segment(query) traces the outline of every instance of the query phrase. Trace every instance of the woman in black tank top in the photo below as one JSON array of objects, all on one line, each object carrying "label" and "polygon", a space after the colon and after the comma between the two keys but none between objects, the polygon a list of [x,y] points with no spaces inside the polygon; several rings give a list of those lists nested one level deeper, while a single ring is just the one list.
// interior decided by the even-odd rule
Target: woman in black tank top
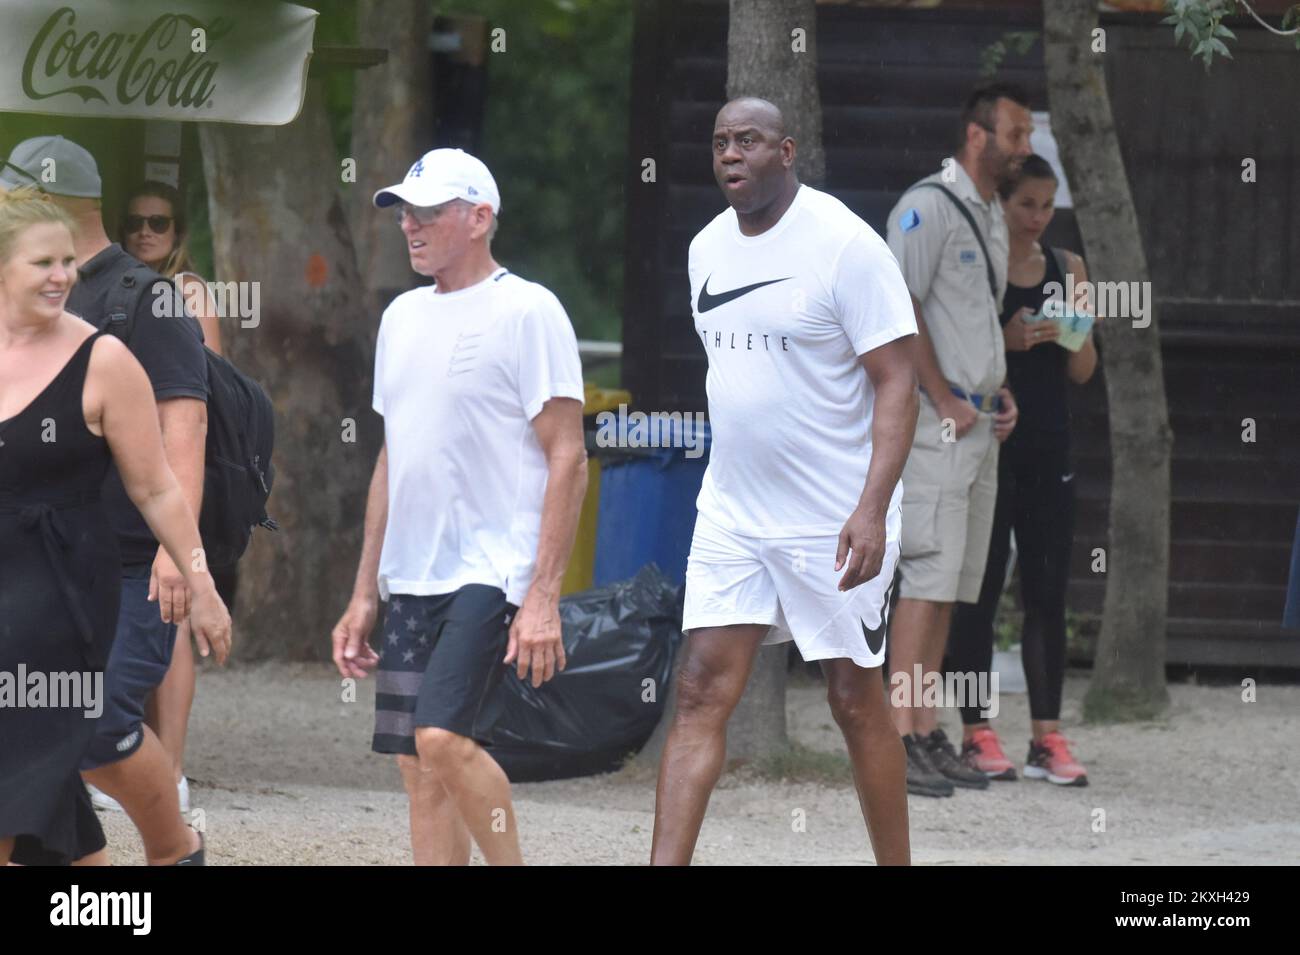
[{"label": "woman in black tank top", "polygon": [[[1030,317],[1040,313],[1047,297],[1062,299],[1070,285],[1087,279],[1082,259],[1072,253],[1043,248],[1037,241],[1051,220],[1057,180],[1049,164],[1039,156],[1028,157],[1015,180],[1000,188],[1010,239],[1008,281],[1001,318],[1007,353],[1008,384],[1020,410],[1017,428],[1000,449],[997,501],[985,575],[978,604],[957,604],[949,642],[948,667],[953,671],[984,673],[992,667],[993,625],[1007,570],[1011,531],[1015,532],[1025,618],[1020,644],[1029,695],[1033,730],[1024,775],[1063,785],[1087,785],[1085,769],[1073,758],[1059,725],[1066,648],[1065,605],[1073,531],[1074,475],[1070,465],[1067,382],[1085,383],[1094,372],[1098,358],[1091,334],[1080,350],[1072,353],[1057,343],[1057,326]],[[961,709],[964,731],[963,755],[969,764],[995,779],[1014,779],[1016,774],[991,726],[977,707]]]},{"label": "woman in black tank top", "polygon": [[117,624],[121,572],[117,541],[98,498],[111,459],[117,465],[130,494],[193,588],[190,622],[223,660],[229,648],[229,617],[207,572],[193,569],[200,542],[197,526],[163,454],[156,407],[145,373],[123,345],[63,309],[76,274],[71,220],[53,203],[30,189],[0,193],[0,866],[8,862],[18,839],[24,841],[24,853],[53,861],[83,856],[88,846],[103,847],[103,837],[77,771],[103,708],[103,672]]}]

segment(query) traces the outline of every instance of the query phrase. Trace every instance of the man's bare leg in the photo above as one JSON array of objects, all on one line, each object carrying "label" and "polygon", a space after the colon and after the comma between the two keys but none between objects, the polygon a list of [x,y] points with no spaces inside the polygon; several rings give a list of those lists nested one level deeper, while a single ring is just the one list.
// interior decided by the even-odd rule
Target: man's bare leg
[{"label": "man's bare leg", "polygon": [[906,753],[894,724],[879,668],[862,668],[849,659],[834,659],[821,662],[828,686],[828,700],[833,715],[844,737],[853,768],[856,787],[877,865],[910,865],[910,841],[906,781]]},{"label": "man's bare leg", "polygon": [[473,740],[449,731],[432,727],[418,727],[415,733],[420,765],[429,768],[437,777],[450,795],[462,820],[489,865],[521,865],[522,861],[508,778],[497,762]]},{"label": "man's bare leg", "polygon": [[660,764],[651,859],[651,865],[686,865],[690,862],[712,791],[719,779],[725,759],[727,721],[742,695],[760,645],[770,627],[766,625],[749,624],[695,629],[686,637],[683,662],[679,669],[676,708]]},{"label": "man's bare leg", "polygon": [[418,758],[399,754],[397,761],[408,795],[412,844],[414,864],[418,866],[446,865],[463,866],[469,863],[471,852],[470,835],[449,793],[432,769],[422,769]]},{"label": "man's bare leg", "polygon": [[189,720],[195,694],[196,676],[192,645],[189,635],[188,620],[179,626],[174,646],[172,661],[162,682],[150,696],[146,710],[146,722],[154,731],[172,761],[175,784],[179,784],[183,775],[183,759]]},{"label": "man's bare leg", "polygon": [[144,741],[137,751],[126,759],[82,773],[83,779],[119,801],[142,837],[147,865],[171,865],[198,850],[201,845],[200,835],[183,822],[170,758],[151,729],[146,726],[142,728]]},{"label": "man's bare leg", "polygon": [[12,837],[0,838],[0,865],[8,865],[12,852],[15,840],[13,836]]},{"label": "man's bare leg", "polygon": [[[921,695],[924,686],[914,687],[917,663],[921,665],[922,677],[940,667],[947,636],[947,625],[951,618],[952,605],[909,598],[900,598],[891,619],[889,656],[890,674],[889,693],[894,694],[896,687],[901,687],[902,705],[891,706],[893,721],[899,735],[927,735],[937,724],[937,715],[926,708],[913,708],[913,694]],[[939,659],[932,663],[937,643]]]}]

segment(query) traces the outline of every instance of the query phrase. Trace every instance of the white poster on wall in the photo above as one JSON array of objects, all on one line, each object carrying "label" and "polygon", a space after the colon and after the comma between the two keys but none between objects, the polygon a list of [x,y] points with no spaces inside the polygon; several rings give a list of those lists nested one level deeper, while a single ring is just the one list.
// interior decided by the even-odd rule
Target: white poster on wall
[{"label": "white poster on wall", "polygon": [[283,125],[295,119],[302,106],[317,12],[295,4],[249,0],[0,0],[0,110],[87,117],[237,122],[258,125]]},{"label": "white poster on wall", "polygon": [[1058,187],[1053,205],[1058,208],[1072,208],[1072,199],[1067,179],[1060,160],[1058,145],[1051,131],[1050,114],[1045,112],[1032,112],[1034,127],[1030,141],[1031,149],[1046,160],[1051,166],[1057,177]]}]

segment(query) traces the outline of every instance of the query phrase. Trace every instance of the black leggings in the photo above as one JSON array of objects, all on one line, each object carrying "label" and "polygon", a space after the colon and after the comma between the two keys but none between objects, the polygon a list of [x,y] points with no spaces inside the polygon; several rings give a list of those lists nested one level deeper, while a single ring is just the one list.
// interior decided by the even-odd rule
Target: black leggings
[{"label": "black leggings", "polygon": [[[991,669],[994,643],[993,625],[1004,582],[1010,550],[1010,532],[1014,527],[1025,615],[1020,644],[1033,720],[1048,721],[1059,719],[1065,664],[1065,602],[1073,533],[1074,505],[1074,480],[1067,443],[1027,448],[1012,438],[1000,449],[998,489],[989,553],[978,604],[956,603],[945,664],[949,672],[985,673]],[[982,722],[980,706],[960,708],[964,726]]]}]

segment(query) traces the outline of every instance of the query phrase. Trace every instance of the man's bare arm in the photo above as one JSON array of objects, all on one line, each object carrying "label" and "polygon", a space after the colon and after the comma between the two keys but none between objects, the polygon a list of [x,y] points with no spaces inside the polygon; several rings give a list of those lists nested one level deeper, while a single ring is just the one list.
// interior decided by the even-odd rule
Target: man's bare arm
[{"label": "man's bare arm", "polygon": [[387,487],[388,486],[386,440],[377,458],[369,488],[364,523],[362,551],[350,601],[340,620],[332,632],[333,659],[341,675],[346,678],[362,678],[379,663],[378,656],[366,641],[378,618],[378,571],[386,527],[388,504]]},{"label": "man's bare arm", "polygon": [[913,359],[916,351],[914,338],[908,337],[894,340],[859,357],[875,392],[872,435],[872,454],[866,481],[858,504],[873,516],[884,516],[911,449],[919,410],[918,378]]},{"label": "man's bare arm", "polygon": [[954,396],[938,362],[936,353],[918,300],[911,296],[919,336],[909,340],[914,351],[915,370],[920,386],[926,393],[941,419],[950,418],[956,423],[956,437],[961,437],[971,429],[977,419],[977,413],[972,405]]},{"label": "man's bare arm", "polygon": [[[909,340],[910,347],[914,349],[914,363],[915,373],[920,385],[937,405],[939,400],[949,394],[949,386],[938,363],[936,354],[925,322],[920,303],[915,297],[911,296],[918,333],[917,338]],[[867,356],[862,357],[865,366]]]},{"label": "man's bare arm", "polygon": [[532,423],[547,461],[548,479],[542,509],[539,544],[532,587],[557,598],[571,553],[587,484],[587,460],[582,429],[582,404],[574,399],[555,398],[548,401]]},{"label": "man's bare arm", "polygon": [[532,686],[537,687],[563,669],[566,664],[558,606],[563,576],[571,553],[587,482],[587,467],[582,425],[582,402],[569,398],[551,398],[532,422],[547,462],[548,478],[543,501],[538,548],[533,579],[510,628],[505,663],[514,665],[520,680],[527,678],[530,668]]},{"label": "man's bare arm", "polygon": [[872,433],[872,452],[867,477],[856,508],[840,531],[837,547],[835,570],[845,570],[837,587],[846,592],[877,576],[882,569],[887,543],[886,519],[889,504],[911,448],[919,407],[914,357],[916,349],[912,335],[883,345],[859,357],[875,391]]},{"label": "man's bare arm", "polygon": [[[197,522],[201,510],[205,469],[205,453],[207,426],[207,404],[196,398],[179,397],[158,401],[158,414],[166,459]],[[161,545],[154,563],[151,595],[157,597],[163,621],[178,623],[188,616],[190,596],[184,577]]]}]

